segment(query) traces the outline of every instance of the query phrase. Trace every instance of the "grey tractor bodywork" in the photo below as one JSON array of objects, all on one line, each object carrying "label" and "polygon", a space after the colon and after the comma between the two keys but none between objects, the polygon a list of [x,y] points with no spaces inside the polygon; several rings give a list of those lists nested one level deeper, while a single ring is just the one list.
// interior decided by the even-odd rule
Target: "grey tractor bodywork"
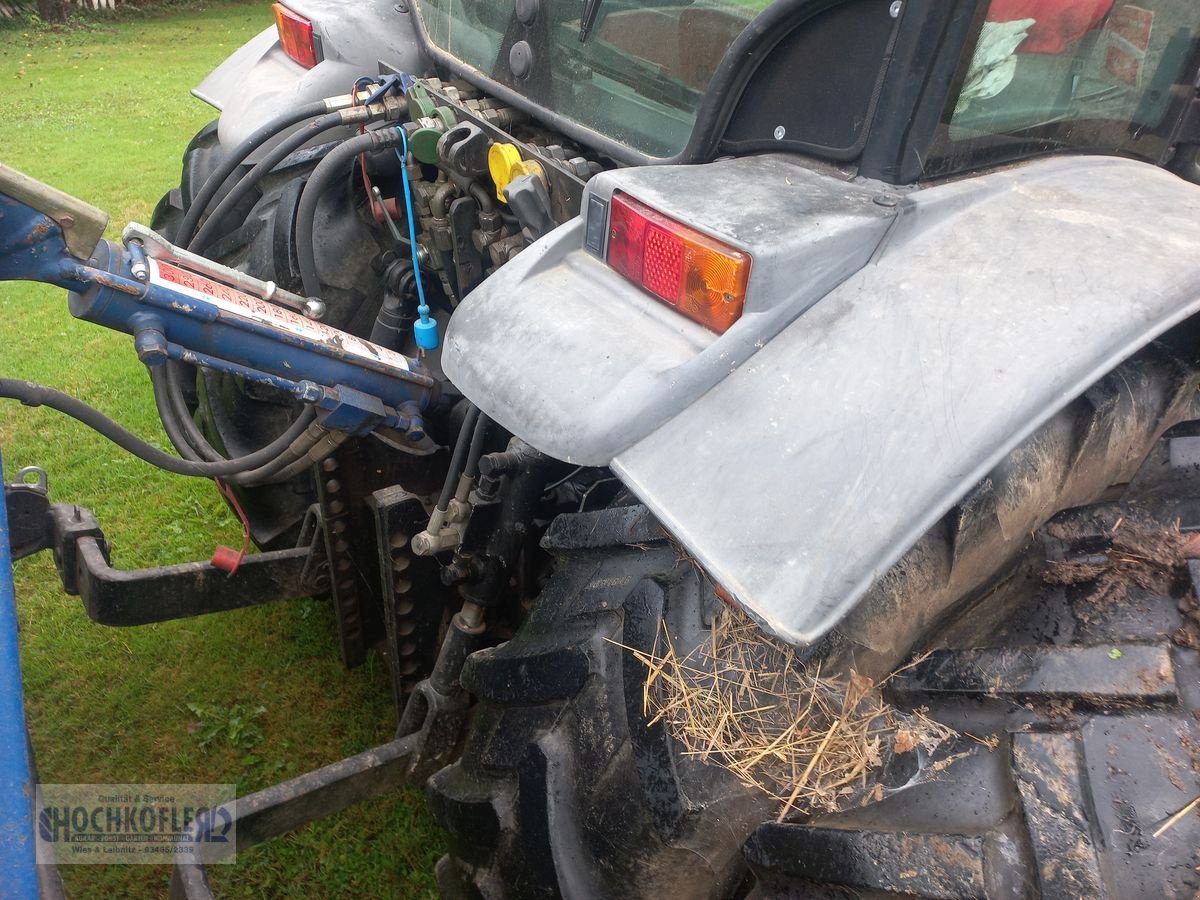
[{"label": "grey tractor bodywork", "polygon": [[[227,58],[192,91],[196,97],[221,111],[218,128],[222,146],[234,147],[267,120],[302,104],[349,93],[356,78],[366,73],[378,72],[381,60],[403,71],[418,72],[428,67],[428,60],[414,33],[411,15],[399,12],[395,0],[370,0],[364,3],[344,3],[337,0],[300,0],[287,4],[291,10],[312,20],[319,39],[323,58],[313,69],[303,69],[287,57],[280,45],[275,27],[266,29]],[[253,164],[294,129],[287,129],[261,146],[246,159]],[[324,135],[321,140],[352,135],[352,129],[347,128]]]},{"label": "grey tractor bodywork", "polygon": [[[811,643],[832,628],[921,535],[1016,445],[1098,378],[1174,324],[1200,310],[1200,190],[1151,165],[1111,158],[1077,157],[1029,162],[981,177],[912,189],[860,179],[792,157],[764,155],[693,166],[643,166],[601,173],[588,183],[580,216],[538,241],[482,284],[459,306],[448,328],[442,366],[460,390],[503,427],[550,456],[582,465],[607,465],[768,631],[793,643]],[[310,0],[292,6],[321,24],[326,61],[307,73],[286,61],[268,31],[227,60],[196,91],[221,109],[221,142],[235,143],[271,110],[347,90],[354,74],[379,65],[419,72],[426,62],[409,18],[387,1],[360,8]],[[602,215],[617,190],[754,255],[745,316],[722,337],[684,319],[625,280],[584,244],[604,235]]]},{"label": "grey tractor bodywork", "polygon": [[[754,306],[728,333],[707,343],[689,341],[679,321],[611,272],[581,246],[582,225],[557,230],[475,290],[451,319],[444,365],[455,384],[498,421],[548,455],[611,468],[713,576],[771,632],[793,643],[811,643],[832,628],[903,553],[1007,453],[1091,384],[1173,325],[1200,310],[1200,190],[1153,166],[1113,158],[1079,157],[1032,162],[978,178],[912,191],[900,198],[878,186],[852,184],[766,157],[693,168],[692,191],[680,191],[679,170],[646,168],[609,173],[591,187],[608,195],[615,187],[751,251],[760,270]],[[873,195],[894,215],[871,214]]]}]

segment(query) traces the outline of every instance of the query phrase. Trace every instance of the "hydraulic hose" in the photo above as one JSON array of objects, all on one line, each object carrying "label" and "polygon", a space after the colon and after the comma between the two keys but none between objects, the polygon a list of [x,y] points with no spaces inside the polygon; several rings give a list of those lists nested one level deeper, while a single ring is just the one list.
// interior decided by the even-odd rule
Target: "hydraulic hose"
[{"label": "hydraulic hose", "polygon": [[171,389],[160,367],[152,367],[150,371],[153,395],[161,423],[170,441],[182,458],[189,461],[199,461],[201,457],[184,433],[177,410],[172,402]]},{"label": "hydraulic hose", "polygon": [[[187,407],[177,375],[175,364],[169,362],[166,366],[166,391],[170,409],[178,422],[187,445],[202,459],[210,461],[218,461],[226,457],[214,448],[196,425]],[[160,408],[160,416],[166,423],[166,417]]]},{"label": "hydraulic hose", "polygon": [[234,186],[218,204],[203,225],[187,245],[188,250],[202,253],[215,237],[222,223],[250,189],[254,186],[281,161],[304,144],[318,135],[333,128],[363,120],[361,114],[349,115],[358,110],[365,110],[365,107],[354,107],[349,109],[326,114],[312,120],[281,141],[270,151],[243,177]]},{"label": "hydraulic hose", "polygon": [[[222,461],[227,458],[211,445],[197,426],[187,408],[174,371],[168,368],[164,379],[155,368],[150,370],[155,399],[163,426],[168,436],[185,459],[201,459],[212,462]],[[288,476],[279,471],[300,463],[303,470],[315,462],[307,456],[326,434],[323,429],[314,434],[303,433],[292,442],[283,453],[260,467],[244,472],[236,473],[224,479],[229,483],[247,485],[260,484],[270,480],[286,481]]]},{"label": "hydraulic hose", "polygon": [[187,246],[193,235],[200,219],[225,181],[231,176],[252,152],[286,128],[324,113],[337,111],[350,105],[351,99],[348,95],[309,103],[283,113],[270,120],[247,137],[224,158],[218,167],[206,180],[186,211],[174,240],[178,246]]},{"label": "hydraulic hose", "polygon": [[272,464],[259,470],[234,477],[234,481],[241,484],[262,483],[268,480],[272,482],[285,482],[305,472],[328,456],[351,437],[348,433],[329,431],[321,438],[312,441],[307,449],[295,459],[283,465]]},{"label": "hydraulic hose", "polygon": [[445,512],[454,493],[459,476],[463,469],[463,463],[473,439],[475,428],[480,415],[480,409],[471,404],[465,416],[456,441],[448,470],[436,507],[438,511]]},{"label": "hydraulic hose", "polygon": [[208,478],[252,471],[273,461],[286,451],[295,439],[301,435],[315,417],[315,410],[308,408],[286,432],[266,446],[245,456],[214,462],[204,462],[171,456],[139,438],[99,411],[74,397],[52,388],[19,379],[0,379],[0,398],[16,400],[29,407],[45,406],[76,419],[101,434],[109,440],[146,462],[173,473],[187,476]]},{"label": "hydraulic hose", "polygon": [[347,168],[359,154],[381,148],[393,147],[401,143],[402,138],[397,128],[383,128],[350,138],[337,146],[324,157],[311,174],[302,192],[296,215],[295,229],[297,261],[302,280],[304,294],[312,299],[321,295],[320,282],[315,263],[314,228],[316,208],[321,197],[332,181],[345,175]]},{"label": "hydraulic hose", "polygon": [[473,479],[478,476],[480,469],[480,460],[485,445],[486,431],[492,422],[487,415],[481,414],[478,419],[472,435],[470,448],[463,474],[468,478]]}]

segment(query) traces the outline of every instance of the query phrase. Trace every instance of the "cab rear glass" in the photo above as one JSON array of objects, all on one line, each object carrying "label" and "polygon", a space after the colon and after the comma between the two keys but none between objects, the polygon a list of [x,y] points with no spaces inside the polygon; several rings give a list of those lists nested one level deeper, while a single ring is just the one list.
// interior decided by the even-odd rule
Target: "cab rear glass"
[{"label": "cab rear glass", "polygon": [[975,35],[961,63],[925,169],[926,176],[938,176],[1047,152],[1064,151],[1125,155],[1156,163],[1165,162],[1173,133],[1186,106],[1195,96],[1197,37],[1200,32],[1200,4],[1193,0],[1140,0],[1135,4],[1116,0],[991,0],[980,13]]},{"label": "cab rear glass", "polygon": [[767,0],[699,0],[693,3],[664,3],[600,0],[590,23],[586,20],[589,4],[573,0],[531,0],[521,4],[494,0],[419,0],[418,9],[431,42],[492,80],[512,88],[539,105],[652,157],[670,157],[685,148],[702,99],[721,57],[747,24],[767,5]]}]

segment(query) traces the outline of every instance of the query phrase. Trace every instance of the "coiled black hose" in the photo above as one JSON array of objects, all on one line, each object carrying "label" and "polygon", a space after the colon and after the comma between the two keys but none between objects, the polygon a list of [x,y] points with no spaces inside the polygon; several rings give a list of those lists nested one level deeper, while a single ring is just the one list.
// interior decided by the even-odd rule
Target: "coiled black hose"
[{"label": "coiled black hose", "polygon": [[172,392],[161,366],[149,368],[154,399],[161,423],[171,443],[183,459],[190,461],[200,461],[200,455],[185,436],[180,419],[172,402]]},{"label": "coiled black hose", "polygon": [[214,239],[222,223],[250,189],[254,186],[281,161],[297,149],[319,134],[344,124],[350,109],[326,114],[313,120],[281,141],[258,162],[223,198],[187,246],[190,251],[202,253]]},{"label": "coiled black hose", "polygon": [[332,181],[345,176],[348,168],[359,154],[381,148],[393,147],[401,143],[401,136],[396,128],[389,127],[367,132],[344,141],[326,155],[312,172],[303,190],[297,210],[295,228],[297,261],[302,280],[304,294],[309,297],[320,297],[320,282],[315,263],[314,226],[317,205],[322,195]]},{"label": "coiled black hose", "polygon": [[[211,445],[197,426],[187,408],[174,370],[168,368],[165,374],[160,374],[159,367],[150,369],[155,400],[164,429],[172,443],[185,459],[200,459],[212,462],[222,461],[227,458]],[[305,455],[320,441],[320,435],[312,436],[298,436],[286,450],[260,467],[228,476],[224,479],[232,484],[252,485],[287,480],[284,472],[299,462],[306,468],[313,463]]]},{"label": "coiled black hose", "polygon": [[233,149],[203,184],[186,211],[173,241],[177,245],[186,247],[194,234],[197,224],[220,188],[253,151],[284,129],[303,121],[321,115],[329,110],[329,103],[323,100],[309,103],[280,114],[257,129]]},{"label": "coiled black hose", "polygon": [[286,432],[264,447],[245,456],[214,462],[204,462],[171,456],[139,438],[99,411],[74,397],[52,388],[23,380],[0,378],[0,398],[16,400],[29,407],[45,406],[72,417],[96,431],[114,443],[146,462],[176,474],[209,478],[251,471],[278,459],[315,418],[315,411],[309,407]]},{"label": "coiled black hose", "polygon": [[[176,364],[169,362],[166,366],[167,399],[170,411],[178,422],[187,446],[195,452],[201,460],[218,461],[226,457],[212,446],[195,423],[184,399],[182,388],[178,380],[178,372]],[[160,415],[165,425],[167,417],[160,406]]]}]

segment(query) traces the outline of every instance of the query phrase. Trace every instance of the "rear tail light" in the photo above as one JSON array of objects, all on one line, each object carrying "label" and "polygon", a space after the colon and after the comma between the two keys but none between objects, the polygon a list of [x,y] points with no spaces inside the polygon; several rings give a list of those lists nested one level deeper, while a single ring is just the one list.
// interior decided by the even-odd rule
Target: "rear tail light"
[{"label": "rear tail light", "polygon": [[280,3],[274,3],[273,7],[280,43],[285,53],[296,62],[306,68],[313,68],[321,60],[321,56],[318,39],[309,20],[292,11]]},{"label": "rear tail light", "polygon": [[671,219],[624,194],[617,193],[612,196],[607,261],[615,270],[693,320],[719,333],[725,332],[740,316],[743,309],[751,259],[749,255]]}]

